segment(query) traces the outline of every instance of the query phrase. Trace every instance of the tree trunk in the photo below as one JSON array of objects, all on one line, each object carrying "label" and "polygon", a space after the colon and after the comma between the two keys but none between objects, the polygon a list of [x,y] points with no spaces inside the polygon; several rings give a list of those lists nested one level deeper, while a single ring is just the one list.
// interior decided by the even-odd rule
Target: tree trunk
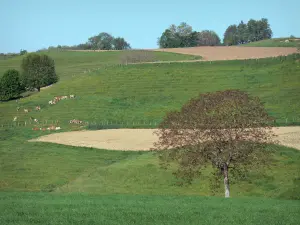
[{"label": "tree trunk", "polygon": [[225,194],[225,198],[229,198],[230,196],[229,184],[228,171],[228,167],[226,163],[224,166],[223,174],[224,172],[224,182]]}]

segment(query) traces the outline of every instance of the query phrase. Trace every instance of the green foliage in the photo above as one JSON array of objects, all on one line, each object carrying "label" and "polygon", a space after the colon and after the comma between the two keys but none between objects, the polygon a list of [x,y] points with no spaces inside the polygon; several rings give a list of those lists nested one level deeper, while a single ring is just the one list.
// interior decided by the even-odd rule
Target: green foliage
[{"label": "green foliage", "polygon": [[7,70],[1,78],[0,81],[0,100],[8,100],[19,97],[23,90],[20,80],[19,72],[18,71],[14,69],[9,69],[11,70]]},{"label": "green foliage", "polygon": [[[251,47],[296,47],[296,48],[300,46],[300,40],[299,38],[293,39],[291,39],[287,37],[288,38],[276,38],[264,40],[252,42],[242,45],[240,46]],[[288,42],[285,41],[288,40]]]},{"label": "green foliage", "polygon": [[56,73],[55,68],[54,60],[47,55],[41,54],[43,55],[32,53],[23,58],[21,66],[22,70],[22,79],[23,85],[27,88],[31,90],[35,88],[39,90],[40,90],[40,88],[57,82],[58,81],[58,77]]},{"label": "green foliage", "polygon": [[250,19],[246,25],[242,20],[239,25],[230,25],[226,30],[224,34],[224,38],[223,41],[225,45],[231,45],[244,44],[249,42],[253,42],[261,40],[270,39],[272,36],[272,31],[268,22],[268,19],[264,18],[260,19],[262,20],[256,20]]},{"label": "green foliage", "polygon": [[20,51],[20,55],[24,55],[27,54],[27,50],[22,50],[22,48]]},{"label": "green foliage", "polygon": [[118,37],[116,38],[114,38],[113,41],[113,49],[116,50],[122,50],[129,49],[131,48],[129,43],[126,42],[124,38]]},{"label": "green foliage", "polygon": [[220,45],[220,39],[218,35],[213,31],[207,30],[205,30],[198,33],[197,47],[198,46],[216,46]]},{"label": "green foliage", "polygon": [[278,200],[259,198],[237,198],[224,200],[216,197],[178,196],[126,195],[110,195],[106,196],[79,194],[63,194],[35,193],[26,193],[4,192],[0,194],[0,218],[4,225],[17,225],[21,224],[25,225],[40,224],[55,225],[59,224],[70,225],[94,224],[117,225],[130,225],[134,224],[153,225],[197,225],[202,224],[225,225],[252,225],[256,224],[271,225],[298,225],[299,221],[299,213],[300,207],[298,201]]}]

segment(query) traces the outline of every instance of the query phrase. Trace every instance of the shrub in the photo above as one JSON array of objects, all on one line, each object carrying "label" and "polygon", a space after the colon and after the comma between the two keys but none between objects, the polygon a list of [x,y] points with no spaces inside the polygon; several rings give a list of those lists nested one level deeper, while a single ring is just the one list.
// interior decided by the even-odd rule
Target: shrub
[{"label": "shrub", "polygon": [[0,81],[0,100],[8,100],[19,97],[23,90],[20,80],[19,72],[17,70],[13,69],[10,69],[5,72]]},{"label": "shrub", "polygon": [[41,54],[31,53],[33,54],[29,54],[25,57],[24,57],[21,65],[22,71],[22,81],[25,87],[31,90],[35,88],[40,92],[40,88],[57,82],[58,81],[58,77],[55,71],[55,64],[53,59],[46,55],[42,54]]}]

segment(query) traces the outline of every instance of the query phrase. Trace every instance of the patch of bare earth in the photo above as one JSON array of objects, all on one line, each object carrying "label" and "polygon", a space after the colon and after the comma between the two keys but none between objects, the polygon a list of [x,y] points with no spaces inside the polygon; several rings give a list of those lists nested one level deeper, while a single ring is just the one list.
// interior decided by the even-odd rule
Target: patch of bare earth
[{"label": "patch of bare earth", "polygon": [[[110,129],[108,130],[86,131],[78,131],[59,133],[52,134],[40,137],[38,139],[30,140],[36,142],[49,142],[67,145],[85,147],[90,147],[102,149],[115,150],[145,151],[149,150],[153,147],[153,143],[157,141],[158,137],[153,133],[156,129]],[[278,136],[277,138],[280,144],[286,146],[295,148],[300,150],[300,127],[280,127],[276,128],[273,128],[274,132]]]},{"label": "patch of bare earth", "polygon": [[203,57],[203,61],[229,60],[242,59],[249,59],[262,58],[282,56],[289,55],[297,52],[297,48],[289,47],[251,47],[229,46],[219,46],[215,47],[205,46],[205,47],[178,48],[156,49],[152,51],[170,52],[184,54],[194,55]]}]

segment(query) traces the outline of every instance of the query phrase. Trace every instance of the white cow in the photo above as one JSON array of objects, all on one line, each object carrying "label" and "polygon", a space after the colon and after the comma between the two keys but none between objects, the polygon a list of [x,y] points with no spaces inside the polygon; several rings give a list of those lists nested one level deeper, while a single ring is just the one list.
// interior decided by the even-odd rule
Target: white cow
[{"label": "white cow", "polygon": [[71,94],[73,95],[70,95],[70,98],[75,98],[75,95]]},{"label": "white cow", "polygon": [[13,120],[13,121],[17,121],[17,116],[15,116]]},{"label": "white cow", "polygon": [[56,127],[55,130],[60,130],[62,128],[60,127]]}]

